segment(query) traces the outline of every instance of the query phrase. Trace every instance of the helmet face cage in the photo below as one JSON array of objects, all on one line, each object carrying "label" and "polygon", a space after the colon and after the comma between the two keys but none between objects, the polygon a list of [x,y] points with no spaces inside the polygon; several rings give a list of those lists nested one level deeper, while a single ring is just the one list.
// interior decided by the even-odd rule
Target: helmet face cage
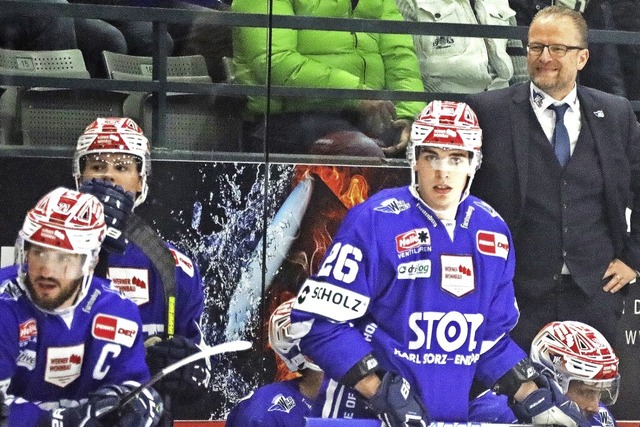
[{"label": "helmet face cage", "polygon": [[619,390],[618,358],[610,345],[601,333],[592,327],[583,323],[574,321],[553,322],[545,326],[534,339],[531,348],[531,359],[551,370],[554,374],[564,393],[568,391],[571,381],[581,381],[586,387],[600,392],[600,400],[608,406],[616,402]]},{"label": "helmet face cage", "polygon": [[148,139],[144,135],[141,128],[131,118],[98,118],[86,128],[84,132],[78,139],[73,161],[73,174],[78,189],[80,185],[85,156],[92,154],[110,153],[115,154],[128,154],[134,156],[140,163],[139,173],[142,180],[142,191],[136,196],[135,206],[140,205],[146,198],[148,191],[147,178],[151,176],[150,146]]},{"label": "helmet face cage", "polygon": [[301,352],[299,344],[300,338],[294,338],[291,333],[291,325],[290,316],[294,300],[293,298],[281,304],[270,317],[269,328],[269,342],[273,349],[284,362],[289,370],[293,372],[304,369],[311,369],[317,371],[322,371],[319,367],[313,363]]},{"label": "helmet face cage", "polygon": [[[25,244],[27,242],[47,248],[54,249],[62,252],[85,255],[81,273],[87,278],[96,262],[100,248],[105,236],[106,228],[102,204],[98,199],[91,195],[60,187],[49,193],[40,200],[35,207],[28,212],[16,242],[16,264],[18,265],[19,275],[23,284],[27,272]],[[89,281],[85,280],[85,286]]]},{"label": "helmet face cage", "polygon": [[469,180],[462,199],[468,194],[472,179],[481,164],[481,157],[482,133],[476,115],[466,103],[447,101],[439,101],[435,100],[428,104],[413,123],[409,145],[407,151],[407,158],[412,169],[412,186],[416,187],[418,183],[415,168],[421,147],[428,147],[464,150],[470,152],[470,163],[468,171]]}]

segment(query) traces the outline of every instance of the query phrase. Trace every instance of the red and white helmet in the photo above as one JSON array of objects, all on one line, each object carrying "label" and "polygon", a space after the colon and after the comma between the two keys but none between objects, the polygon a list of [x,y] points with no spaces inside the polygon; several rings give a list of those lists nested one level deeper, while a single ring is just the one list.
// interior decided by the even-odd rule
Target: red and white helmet
[{"label": "red and white helmet", "polygon": [[294,372],[304,369],[309,369],[317,371],[323,371],[306,356],[301,352],[299,344],[301,338],[292,332],[290,316],[295,297],[281,304],[271,315],[269,325],[269,341],[271,346],[278,355],[285,363],[290,371]]},{"label": "red and white helmet", "polygon": [[24,241],[30,243],[64,252],[85,255],[85,259],[82,270],[84,276],[89,276],[91,270],[97,261],[101,245],[105,237],[106,229],[102,203],[94,196],[65,188],[59,187],[45,195],[27,214],[16,243],[16,261],[20,269],[20,276],[24,275],[25,260]]},{"label": "red and white helmet", "polygon": [[[434,100],[424,108],[417,119],[413,122],[410,141],[407,151],[407,158],[414,171],[417,159],[417,148],[422,147],[432,147],[444,149],[459,149],[469,151],[471,161],[468,173],[470,178],[462,198],[463,199],[467,196],[474,174],[480,167],[482,156],[481,152],[482,140],[482,132],[476,115],[466,103],[459,102]],[[412,170],[412,186],[418,186],[416,173]]]},{"label": "red and white helmet", "polygon": [[620,377],[618,371],[619,360],[611,346],[601,333],[589,325],[575,321],[556,321],[548,324],[540,331],[534,339],[531,347],[530,356],[533,361],[544,366],[553,372],[564,393],[568,391],[569,383],[573,380],[580,381],[589,387],[601,392],[601,401],[608,406],[616,402],[618,394]]},{"label": "red and white helmet", "polygon": [[127,118],[98,118],[89,125],[78,139],[73,162],[73,174],[78,189],[80,185],[83,165],[82,159],[87,155],[105,153],[128,154],[136,157],[140,162],[140,176],[142,180],[142,191],[136,196],[135,206],[140,205],[146,198],[148,191],[147,178],[151,176],[150,143],[134,120]]}]

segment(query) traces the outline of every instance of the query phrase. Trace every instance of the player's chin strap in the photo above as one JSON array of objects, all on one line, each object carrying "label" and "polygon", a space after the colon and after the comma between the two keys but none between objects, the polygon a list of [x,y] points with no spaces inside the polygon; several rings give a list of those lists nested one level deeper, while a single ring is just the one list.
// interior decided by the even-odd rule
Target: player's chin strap
[{"label": "player's chin strap", "polygon": [[175,290],[176,286],[175,273],[175,261],[173,256],[162,239],[158,236],[157,232],[134,212],[132,212],[127,219],[125,230],[125,234],[127,238],[141,249],[149,258],[158,271],[163,285],[165,298],[167,309],[167,321],[165,327],[165,333],[167,338],[171,338],[175,333]]}]

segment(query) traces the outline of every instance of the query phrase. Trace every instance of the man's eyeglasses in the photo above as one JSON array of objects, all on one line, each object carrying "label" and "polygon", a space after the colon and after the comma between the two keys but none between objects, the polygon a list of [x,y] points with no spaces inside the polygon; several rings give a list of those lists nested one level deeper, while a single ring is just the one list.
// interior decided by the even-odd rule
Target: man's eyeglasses
[{"label": "man's eyeglasses", "polygon": [[548,48],[549,54],[554,57],[564,57],[569,50],[581,50],[586,48],[578,46],[569,46],[561,44],[551,44],[549,45],[537,43],[528,43],[527,47],[529,54],[537,56],[541,55],[545,48]]}]

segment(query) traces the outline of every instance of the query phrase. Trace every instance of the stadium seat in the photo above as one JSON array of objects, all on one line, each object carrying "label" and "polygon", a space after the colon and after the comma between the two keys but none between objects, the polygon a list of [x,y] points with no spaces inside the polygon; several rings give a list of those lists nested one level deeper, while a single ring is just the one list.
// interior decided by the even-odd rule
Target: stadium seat
[{"label": "stadium seat", "polygon": [[[103,56],[108,73],[111,79],[122,80],[152,80],[153,58],[145,56],[135,56],[116,53],[107,51],[103,51]],[[172,81],[201,83],[211,83],[212,79],[208,74],[205,59],[202,55],[167,57],[167,80]]]},{"label": "stadium seat", "polygon": [[[166,93],[166,118],[165,145],[154,144],[155,148],[196,151],[237,151],[239,146],[241,122],[238,112],[241,108],[241,103],[238,99],[204,94]],[[151,81],[153,57],[131,56],[104,51],[103,55],[109,76],[113,79]],[[167,57],[167,82],[212,83],[211,77],[207,73],[206,61],[202,55],[189,55],[191,56]],[[123,105],[124,114],[138,121],[146,132],[151,130],[153,115],[153,93],[131,92]]]},{"label": "stadium seat", "polygon": [[78,137],[88,125],[98,117],[119,117],[123,115],[123,104],[128,94],[112,91],[77,89],[51,89],[44,90],[33,88],[23,92],[19,102],[20,120],[23,134],[22,138],[24,146],[74,147]]},{"label": "stadium seat", "polygon": [[[0,49],[0,74],[22,76],[47,77],[90,78],[81,51],[77,49],[46,51],[29,51]],[[19,108],[23,94],[29,88],[10,85],[7,85],[0,99],[0,144],[22,144],[22,126]]]}]

